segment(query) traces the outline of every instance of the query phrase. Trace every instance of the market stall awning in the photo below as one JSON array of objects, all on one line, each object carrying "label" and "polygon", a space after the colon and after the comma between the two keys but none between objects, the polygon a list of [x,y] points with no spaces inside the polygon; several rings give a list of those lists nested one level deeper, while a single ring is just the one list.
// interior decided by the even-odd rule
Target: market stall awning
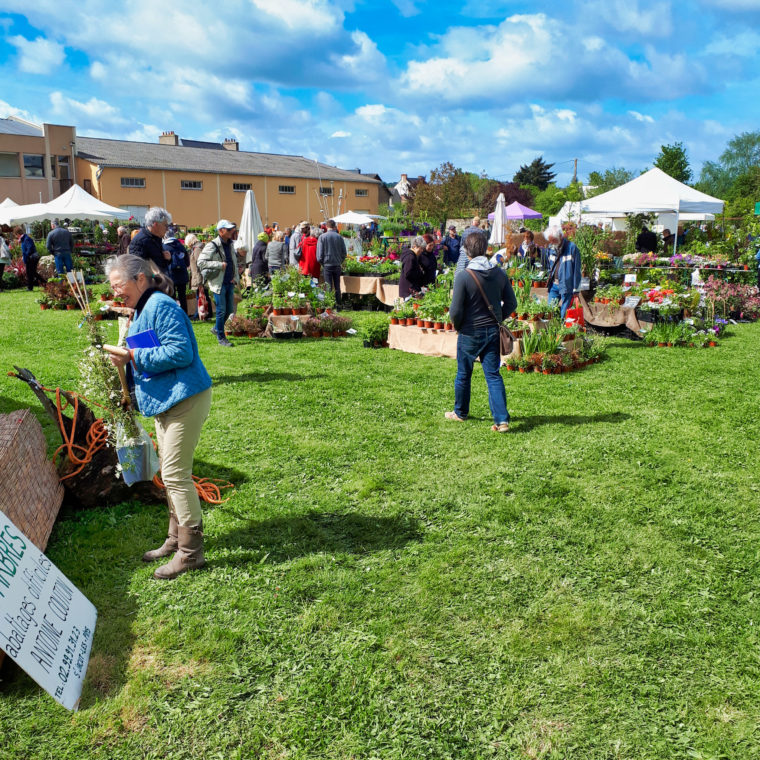
[{"label": "market stall awning", "polygon": [[0,212],[0,222],[4,217],[8,219],[7,224],[16,224],[37,221],[69,218],[90,219],[129,219],[130,212],[120,208],[111,206],[99,200],[85,191],[81,186],[74,184],[71,188],[58,197],[47,203],[30,204],[8,208],[4,212]]},{"label": "market stall awning", "polygon": [[623,185],[600,195],[581,202],[581,210],[583,214],[617,216],[627,213],[659,213],[668,212],[682,214],[717,214],[722,213],[724,205],[723,201],[696,190],[678,181],[656,167]]},{"label": "market stall awning", "polygon": [[[521,204],[515,201],[504,208],[504,220],[531,219],[535,219],[542,218],[542,214]],[[488,215],[489,220],[495,220],[495,212]]]},{"label": "market stall awning", "polygon": [[16,207],[19,205],[9,197],[6,197],[0,204],[0,208],[5,208]]},{"label": "market stall awning", "polygon": [[369,215],[355,212],[352,210],[330,218],[338,224],[352,224],[356,225],[365,224],[369,224],[374,220]]}]

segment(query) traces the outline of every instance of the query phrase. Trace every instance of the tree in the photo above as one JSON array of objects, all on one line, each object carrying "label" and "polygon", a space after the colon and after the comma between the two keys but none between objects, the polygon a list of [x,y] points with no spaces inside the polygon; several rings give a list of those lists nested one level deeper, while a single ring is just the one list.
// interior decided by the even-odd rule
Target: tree
[{"label": "tree", "polygon": [[677,142],[671,145],[662,145],[660,153],[654,162],[654,165],[672,177],[681,182],[686,183],[690,181],[692,177],[692,172],[689,166],[687,154],[682,142]]},{"label": "tree", "polygon": [[514,182],[510,183],[504,183],[494,182],[484,197],[483,207],[489,214],[495,209],[497,200],[499,193],[503,193],[505,197],[505,205],[509,205],[516,201],[528,207],[533,207],[533,196],[530,189],[522,187]]},{"label": "tree", "polygon": [[709,194],[724,198],[730,193],[733,184],[740,176],[749,172],[752,167],[760,164],[760,131],[741,133],[730,140],[717,162],[706,161],[702,169],[698,185],[699,189]]},{"label": "tree", "polygon": [[474,206],[478,213],[483,214],[485,207],[485,200],[491,188],[496,182],[495,180],[488,178],[484,172],[480,175],[473,173],[467,173],[466,175],[470,184],[470,187],[474,202]]},{"label": "tree", "polygon": [[559,188],[552,182],[545,190],[536,192],[534,198],[533,208],[542,213],[545,219],[558,213],[565,203],[569,201],[574,202],[582,200],[582,189],[579,183],[572,183],[565,188]]},{"label": "tree", "polygon": [[522,185],[531,185],[535,186],[540,190],[545,190],[549,184],[553,181],[557,174],[550,170],[555,165],[545,163],[540,155],[528,165],[522,165],[513,178],[513,182]]},{"label": "tree", "polygon": [[460,218],[470,214],[473,206],[473,196],[468,176],[460,169],[453,166],[449,161],[430,171],[430,179],[426,184],[419,183],[414,187],[411,199],[415,217],[419,219],[426,217],[438,225],[449,218]]},{"label": "tree", "polygon": [[586,192],[586,197],[592,197],[601,194],[624,184],[630,181],[634,178],[634,174],[626,169],[614,167],[606,170],[602,173],[595,171],[591,172],[589,176],[589,185],[594,188]]}]

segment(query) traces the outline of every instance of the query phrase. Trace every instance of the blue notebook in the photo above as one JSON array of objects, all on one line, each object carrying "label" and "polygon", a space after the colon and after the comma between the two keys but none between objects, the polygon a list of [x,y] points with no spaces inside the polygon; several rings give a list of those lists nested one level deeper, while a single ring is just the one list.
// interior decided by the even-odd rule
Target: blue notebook
[{"label": "blue notebook", "polygon": [[[159,340],[154,330],[150,329],[135,334],[126,338],[126,344],[129,349],[156,347],[161,345]],[[153,376],[151,373],[141,373],[142,379],[148,379]]]}]

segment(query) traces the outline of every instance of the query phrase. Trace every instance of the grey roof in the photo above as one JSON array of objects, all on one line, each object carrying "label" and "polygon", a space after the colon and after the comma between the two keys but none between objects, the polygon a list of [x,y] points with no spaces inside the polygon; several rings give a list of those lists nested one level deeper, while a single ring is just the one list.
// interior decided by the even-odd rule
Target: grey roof
[{"label": "grey roof", "polygon": [[178,146],[84,137],[77,136],[77,156],[102,166],[130,169],[157,169],[203,173],[235,174],[343,181],[362,181],[366,183],[378,183],[375,179],[297,156],[225,150],[211,150],[207,148]]},{"label": "grey roof", "polygon": [[44,131],[42,127],[9,117],[0,119],[0,133],[5,134],[39,137],[44,137]]}]

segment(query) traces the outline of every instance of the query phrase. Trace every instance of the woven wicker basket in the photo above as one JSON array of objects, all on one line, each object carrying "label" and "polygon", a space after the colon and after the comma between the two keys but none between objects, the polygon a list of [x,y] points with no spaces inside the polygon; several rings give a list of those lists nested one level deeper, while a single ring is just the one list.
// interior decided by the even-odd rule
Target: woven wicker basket
[{"label": "woven wicker basket", "polygon": [[[44,551],[62,502],[64,491],[52,462],[47,459],[47,444],[40,424],[30,410],[26,409],[0,415],[0,509],[40,550]],[[4,653],[0,651],[0,665],[4,658]]]},{"label": "woven wicker basket", "polygon": [[32,412],[26,408],[0,416],[0,509],[40,550],[44,551],[62,502],[64,491],[52,462],[47,459],[47,444],[40,424]]}]

